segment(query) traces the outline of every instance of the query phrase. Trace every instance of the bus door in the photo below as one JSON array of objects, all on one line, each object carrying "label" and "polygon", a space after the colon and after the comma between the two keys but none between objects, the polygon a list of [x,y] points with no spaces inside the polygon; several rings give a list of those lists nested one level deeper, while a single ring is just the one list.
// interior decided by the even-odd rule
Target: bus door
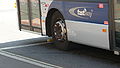
[{"label": "bus door", "polygon": [[114,2],[114,21],[115,33],[115,47],[120,48],[120,0],[113,0]]},{"label": "bus door", "polygon": [[40,4],[40,0],[17,0],[18,11],[19,21],[19,26],[20,30],[24,29],[25,30],[33,31],[34,32],[38,32],[42,34],[42,30],[41,19],[41,13]]}]

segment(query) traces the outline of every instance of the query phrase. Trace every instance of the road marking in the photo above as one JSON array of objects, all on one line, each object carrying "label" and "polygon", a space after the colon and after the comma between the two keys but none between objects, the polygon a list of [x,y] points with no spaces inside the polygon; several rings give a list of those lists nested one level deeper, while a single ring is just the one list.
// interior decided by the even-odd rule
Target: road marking
[{"label": "road marking", "polygon": [[59,66],[58,66],[44,62],[40,61],[30,58],[19,55],[5,51],[2,51],[1,49],[0,54],[1,55],[11,58],[21,61],[31,64],[45,68],[64,68]]},{"label": "road marking", "polygon": [[34,46],[45,44],[51,43],[49,42],[44,42],[42,43],[32,44],[22,45],[9,47],[0,48],[0,50],[5,50],[10,49],[21,48],[25,47]]}]

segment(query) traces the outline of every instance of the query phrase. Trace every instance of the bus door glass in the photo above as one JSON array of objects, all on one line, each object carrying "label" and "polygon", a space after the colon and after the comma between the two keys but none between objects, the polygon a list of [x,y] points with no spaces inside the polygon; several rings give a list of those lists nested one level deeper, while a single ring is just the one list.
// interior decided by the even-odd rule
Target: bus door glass
[{"label": "bus door glass", "polygon": [[21,19],[20,23],[20,27],[23,29],[30,30],[30,22],[29,18],[28,5],[28,1],[26,0],[19,0],[19,7],[20,5],[19,9],[20,7],[19,13],[20,11],[20,19]]},{"label": "bus door glass", "polygon": [[19,4],[19,6],[18,4],[19,8],[20,16],[19,14],[20,20],[20,25],[21,29],[30,30],[31,31],[38,32],[42,33],[42,29],[41,22],[40,17],[41,19],[41,15],[40,12],[41,14],[40,4],[40,0],[18,0]]},{"label": "bus door glass", "polygon": [[114,0],[114,15],[115,27],[115,34],[116,46],[119,47],[120,47],[120,0]]},{"label": "bus door glass", "polygon": [[40,32],[42,32],[39,30],[43,27],[41,27],[40,14],[40,4],[39,0],[30,0],[31,6],[30,5],[31,11],[31,24],[33,28],[33,31]]}]

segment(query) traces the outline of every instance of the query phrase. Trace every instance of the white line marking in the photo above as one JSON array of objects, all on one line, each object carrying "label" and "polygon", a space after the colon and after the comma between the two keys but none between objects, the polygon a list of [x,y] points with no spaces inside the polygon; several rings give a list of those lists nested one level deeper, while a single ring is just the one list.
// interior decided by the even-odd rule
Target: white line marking
[{"label": "white line marking", "polygon": [[21,61],[26,62],[30,64],[31,64],[42,67],[47,68],[64,68],[62,67],[51,64],[40,61],[26,57],[19,55],[15,54],[5,51],[0,51],[0,55],[1,55],[11,58]]},{"label": "white line marking", "polygon": [[45,42],[41,43],[33,44],[22,45],[9,47],[0,48],[0,50],[4,50],[11,49],[20,48],[24,47],[35,46],[44,44],[48,44],[50,42]]}]

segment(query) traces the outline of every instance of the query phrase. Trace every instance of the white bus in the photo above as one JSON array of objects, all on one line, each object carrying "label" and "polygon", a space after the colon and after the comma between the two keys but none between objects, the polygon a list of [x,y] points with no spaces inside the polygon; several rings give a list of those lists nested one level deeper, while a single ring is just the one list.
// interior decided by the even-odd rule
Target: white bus
[{"label": "white bus", "polygon": [[84,44],[86,45],[95,47],[109,50],[113,51],[117,54],[119,54],[120,48],[120,0],[17,0],[18,13],[19,19],[19,26],[20,30],[26,30],[36,32],[42,35],[52,37],[54,41],[54,42],[59,49],[67,50],[70,46],[68,42],[71,41],[77,43]]}]

